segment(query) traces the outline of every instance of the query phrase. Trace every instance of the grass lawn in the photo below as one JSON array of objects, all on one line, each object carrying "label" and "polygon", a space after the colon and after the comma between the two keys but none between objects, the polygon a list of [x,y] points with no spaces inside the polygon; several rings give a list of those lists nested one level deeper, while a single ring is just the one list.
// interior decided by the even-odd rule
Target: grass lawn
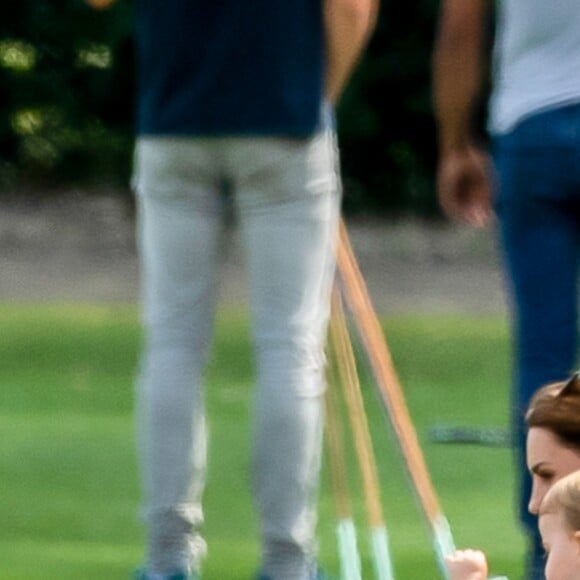
[{"label": "grass lawn", "polygon": [[[124,580],[142,557],[143,531],[136,517],[138,494],[132,418],[132,394],[140,337],[135,308],[126,306],[38,306],[0,305],[0,577],[4,580]],[[428,442],[427,429],[436,424],[503,426],[507,424],[509,357],[506,324],[498,318],[432,317],[399,317],[384,321],[389,343],[443,508],[448,516],[458,545],[480,547],[488,551],[493,572],[519,578],[523,545],[512,516],[513,477],[510,453],[505,449],[439,445]],[[212,438],[208,487],[206,495],[206,533],[210,548],[204,578],[219,580],[250,579],[257,565],[258,549],[248,486],[249,417],[252,365],[247,319],[239,311],[221,311],[213,359],[208,375],[207,388]],[[426,527],[414,502],[398,453],[374,394],[367,387],[367,405],[379,461],[385,514],[393,550],[397,578],[403,580],[435,580],[438,576]],[[321,561],[330,572],[338,573],[333,508],[328,472],[325,467],[320,502],[320,535]],[[352,479],[361,548],[369,580],[373,578],[368,558],[363,505],[355,468]],[[362,364],[361,375],[365,383],[369,374]]]}]

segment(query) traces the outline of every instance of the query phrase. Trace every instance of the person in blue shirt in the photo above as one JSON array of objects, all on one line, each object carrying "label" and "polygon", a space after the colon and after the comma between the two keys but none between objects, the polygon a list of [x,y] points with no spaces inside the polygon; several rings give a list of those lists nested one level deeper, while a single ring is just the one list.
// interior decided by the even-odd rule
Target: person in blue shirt
[{"label": "person in blue shirt", "polygon": [[[579,478],[580,460],[580,374],[575,372],[568,380],[545,385],[536,392],[531,401],[525,416],[527,430],[526,447],[527,468],[532,482],[528,510],[539,517],[539,529],[545,554],[541,572],[547,580],[571,580],[580,577],[580,516]],[[488,580],[488,566],[484,553],[478,550],[459,550],[446,557],[449,573],[449,580]],[[565,505],[570,518],[566,525],[558,526],[553,514]],[[489,580],[507,580],[504,576]]]},{"label": "person in blue shirt", "polygon": [[[315,525],[323,421],[324,347],[334,269],[341,191],[332,108],[366,44],[376,18],[377,0],[211,0],[137,0],[135,19],[138,76],[137,127],[134,180],[138,206],[139,247],[142,269],[143,315],[146,337],[138,389],[137,414],[143,493],[143,513],[148,531],[147,561],[140,577],[148,580],[199,577],[206,547],[202,534],[202,497],[206,467],[206,418],[202,380],[210,346],[225,225],[230,204],[236,209],[248,268],[257,375],[254,405],[252,484],[261,533],[261,578],[272,580],[308,580],[317,577]],[[115,0],[86,0],[97,8],[105,8]]]}]

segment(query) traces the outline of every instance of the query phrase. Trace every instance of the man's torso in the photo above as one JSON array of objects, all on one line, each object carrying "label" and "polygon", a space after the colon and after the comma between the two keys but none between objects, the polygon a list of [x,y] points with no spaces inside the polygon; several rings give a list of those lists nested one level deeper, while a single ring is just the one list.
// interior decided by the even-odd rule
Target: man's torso
[{"label": "man's torso", "polygon": [[138,0],[136,25],[137,55],[139,84],[138,105],[138,133],[142,135],[204,136],[221,135],[312,135],[320,121],[323,96],[324,72],[324,38],[321,0],[166,0]]},{"label": "man's torso", "polygon": [[522,118],[534,112],[580,101],[580,0],[497,0],[498,25],[497,29],[494,89],[491,106],[491,129],[495,132],[505,132]]}]

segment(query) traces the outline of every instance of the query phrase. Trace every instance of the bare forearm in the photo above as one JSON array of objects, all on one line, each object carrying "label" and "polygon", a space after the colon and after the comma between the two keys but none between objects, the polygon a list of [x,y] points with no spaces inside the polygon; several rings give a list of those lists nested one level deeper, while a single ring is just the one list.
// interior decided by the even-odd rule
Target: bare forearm
[{"label": "bare forearm", "polygon": [[438,125],[439,145],[442,152],[466,147],[472,139],[472,127],[474,112],[481,97],[482,88],[488,57],[486,53],[487,19],[489,7],[487,0],[443,0],[439,28],[433,58],[433,95],[436,120]]},{"label": "bare forearm", "polygon": [[110,7],[118,1],[119,0],[85,0],[86,3],[91,7],[96,10],[104,10]]},{"label": "bare forearm", "polygon": [[324,0],[324,8],[326,35],[327,57],[327,67],[326,84],[327,98],[333,103],[337,102],[364,50],[375,26],[378,13],[379,0]]}]

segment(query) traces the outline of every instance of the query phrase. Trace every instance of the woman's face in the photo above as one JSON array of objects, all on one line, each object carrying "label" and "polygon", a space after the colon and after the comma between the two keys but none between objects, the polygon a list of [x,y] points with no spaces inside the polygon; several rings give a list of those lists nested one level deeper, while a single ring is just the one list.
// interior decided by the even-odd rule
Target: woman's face
[{"label": "woman's face", "polygon": [[545,569],[546,580],[575,580],[580,578],[580,547],[579,540],[580,532],[575,533],[569,530],[565,524],[563,516],[561,512],[542,514],[539,519],[539,527],[547,559]]},{"label": "woman's face", "polygon": [[580,449],[572,448],[564,445],[551,430],[540,427],[533,427],[528,430],[527,441],[527,465],[532,477],[532,491],[528,507],[530,513],[537,514],[542,500],[547,491],[556,481],[573,472],[580,469]]}]

